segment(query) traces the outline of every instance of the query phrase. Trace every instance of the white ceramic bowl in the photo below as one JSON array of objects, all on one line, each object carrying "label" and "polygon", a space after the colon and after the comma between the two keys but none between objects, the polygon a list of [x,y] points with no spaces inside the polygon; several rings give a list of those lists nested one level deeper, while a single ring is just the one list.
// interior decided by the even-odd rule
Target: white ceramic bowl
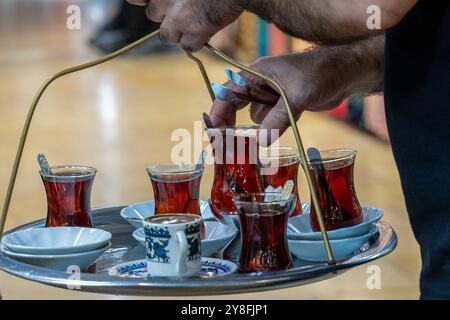
[{"label": "white ceramic bowl", "polygon": [[[289,251],[299,259],[309,261],[327,261],[327,256],[325,248],[324,241],[318,240],[288,240],[289,247]],[[373,237],[378,233],[378,229],[375,227],[366,234],[357,237],[335,240],[330,240],[330,244],[332,249],[333,255],[337,261],[353,256],[356,251],[362,247]]]},{"label": "white ceramic bowl", "polygon": [[[381,218],[383,216],[383,212],[379,209],[375,208],[362,208],[363,216],[363,222],[354,226],[328,231],[328,236],[330,240],[342,239],[356,237],[362,235],[367,234]],[[322,236],[321,232],[314,232],[311,227],[310,222],[310,206],[303,205],[304,213],[295,217],[289,218],[288,223],[288,239],[295,240],[322,240]]]},{"label": "white ceramic bowl", "polygon": [[239,216],[236,214],[224,214],[223,216],[222,214],[224,224],[231,226],[233,226],[239,229],[240,229],[240,223]]},{"label": "white ceramic bowl", "polygon": [[[150,200],[152,201],[148,201],[131,205],[126,207],[121,210],[120,215],[136,229],[143,227],[142,221],[147,218],[154,215],[155,208],[155,204],[154,200]],[[200,201],[200,209],[203,220],[213,220],[214,216],[211,210],[207,201]]]},{"label": "white ceramic bowl", "polygon": [[40,255],[22,254],[9,251],[3,246],[0,248],[3,253],[16,260],[26,263],[51,269],[54,269],[62,271],[67,271],[70,266],[77,266],[82,271],[86,270],[91,265],[99,259],[107,250],[111,246],[111,242],[108,242],[104,247],[94,250],[84,252],[59,255]]},{"label": "white ceramic bowl", "polygon": [[53,255],[77,253],[95,250],[104,247],[111,239],[111,233],[100,229],[76,227],[54,227],[50,228],[38,228],[19,231],[3,236],[2,243],[8,251],[25,254],[40,255]]},{"label": "white ceramic bowl", "polygon": [[[218,252],[226,247],[235,237],[238,231],[237,229],[231,226],[222,224],[222,223],[211,221],[205,221],[205,239],[201,241],[201,249],[203,257],[212,257]],[[145,236],[143,226],[133,232],[134,239],[141,243],[141,244],[145,246]]]},{"label": "white ceramic bowl", "polygon": [[205,239],[201,241],[201,249],[203,257],[213,257],[220,251],[227,247],[236,236],[238,232],[238,229],[231,225],[225,225],[219,222],[213,221],[205,221]]}]

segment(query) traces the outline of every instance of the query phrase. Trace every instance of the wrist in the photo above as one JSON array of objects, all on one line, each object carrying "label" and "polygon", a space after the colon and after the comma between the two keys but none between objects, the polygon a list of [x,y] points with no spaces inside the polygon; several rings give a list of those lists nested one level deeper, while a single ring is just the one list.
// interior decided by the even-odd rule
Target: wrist
[{"label": "wrist", "polygon": [[384,79],[384,36],[378,36],[345,45],[319,48],[310,52],[312,56],[310,60],[323,88],[327,88],[329,92],[334,91],[341,97],[346,98],[355,95],[366,95],[383,91]]},{"label": "wrist", "polygon": [[322,106],[329,106],[338,101],[341,101],[353,95],[367,95],[383,91],[384,65],[383,55],[384,41],[382,36],[377,39],[369,39],[347,45],[336,46],[332,47],[321,47],[300,53],[294,54],[289,57],[292,66],[300,71],[297,76],[301,78],[291,82],[294,83],[300,83],[303,87],[291,92],[296,101],[296,94],[300,95],[299,99],[303,104],[311,106],[313,111],[317,106],[319,111]]},{"label": "wrist", "polygon": [[353,85],[350,89],[352,94],[365,94],[378,93],[383,91],[384,83],[384,48],[385,40],[384,35],[379,35],[358,42],[353,45],[351,44],[349,49],[353,58],[356,69],[362,71],[355,75],[355,80],[353,81]]}]

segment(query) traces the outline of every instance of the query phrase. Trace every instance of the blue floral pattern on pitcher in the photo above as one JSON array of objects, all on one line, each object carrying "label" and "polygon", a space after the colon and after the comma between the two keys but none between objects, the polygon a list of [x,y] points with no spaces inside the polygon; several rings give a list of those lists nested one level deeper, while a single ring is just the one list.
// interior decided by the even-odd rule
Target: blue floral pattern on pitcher
[{"label": "blue floral pattern on pitcher", "polygon": [[185,232],[188,243],[188,252],[187,256],[189,261],[195,260],[200,258],[201,256],[201,225],[199,222],[198,224],[192,225],[186,225]]},{"label": "blue floral pattern on pitcher", "polygon": [[147,249],[146,254],[148,259],[154,262],[169,264],[170,262],[169,250],[166,249],[169,244],[171,236],[168,228],[160,228],[144,226],[146,227],[144,229],[146,237]]}]

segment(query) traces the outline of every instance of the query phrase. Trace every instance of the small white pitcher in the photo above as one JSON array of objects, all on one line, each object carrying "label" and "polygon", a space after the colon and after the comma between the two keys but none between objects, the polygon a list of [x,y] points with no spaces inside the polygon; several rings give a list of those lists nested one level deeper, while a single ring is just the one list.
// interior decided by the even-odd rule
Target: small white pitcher
[{"label": "small white pitcher", "polygon": [[195,275],[201,270],[201,237],[202,219],[200,216],[188,214],[159,214],[146,219],[143,224],[146,238],[146,254],[149,276],[174,277],[183,277]]}]

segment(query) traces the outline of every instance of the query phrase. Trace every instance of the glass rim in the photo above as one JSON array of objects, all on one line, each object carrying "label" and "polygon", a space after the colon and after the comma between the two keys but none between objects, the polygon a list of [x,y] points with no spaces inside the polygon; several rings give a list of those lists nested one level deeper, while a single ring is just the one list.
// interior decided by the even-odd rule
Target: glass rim
[{"label": "glass rim", "polygon": [[[270,146],[268,147],[260,147],[259,154],[260,159],[281,159],[294,157],[298,158],[298,161],[301,161],[301,159],[299,151],[297,147],[289,146]],[[269,149],[288,150],[292,150],[292,152],[287,154],[277,155],[261,155],[261,151],[264,150],[271,150]]]},{"label": "glass rim", "polygon": [[[355,157],[357,153],[357,150],[352,148],[335,148],[337,149],[318,150],[321,155],[321,156],[326,153],[341,152],[345,152],[349,153],[329,159],[322,159],[322,163],[332,163],[350,159]],[[311,164],[311,160],[308,160],[308,164]]]},{"label": "glass rim", "polygon": [[258,192],[254,193],[241,193],[243,194],[233,196],[233,202],[237,204],[254,204],[263,205],[284,204],[294,200],[298,200],[296,195],[292,193],[290,194],[288,199],[286,200],[276,200],[267,202],[255,201],[249,201],[239,200],[240,198],[247,197],[259,196],[272,195],[280,195],[281,197],[281,193],[277,192]]},{"label": "glass rim", "polygon": [[[95,175],[97,173],[97,169],[93,167],[89,166],[79,165],[60,165],[58,166],[50,166],[51,174],[47,174],[42,172],[42,170],[39,171],[40,175],[45,178],[62,179],[69,179],[73,178],[73,179],[90,177],[91,176]],[[60,170],[58,169],[76,169],[82,172],[86,172],[87,173],[83,173],[74,175],[59,175],[52,173],[56,170]]]},{"label": "glass rim", "polygon": [[240,130],[253,130],[251,129],[257,130],[261,129],[261,126],[259,125],[238,125],[236,126],[228,126],[224,128],[205,128],[205,131],[218,131],[223,132],[227,130],[235,130],[233,131]]},{"label": "glass rim", "polygon": [[[186,174],[193,173],[191,174],[199,173],[203,171],[203,167],[197,168],[197,164],[190,164],[192,163],[187,164],[165,163],[161,164],[153,165],[147,167],[146,169],[149,174],[164,175],[175,175]],[[158,167],[164,167],[168,169],[170,167],[175,168],[179,168],[188,167],[191,169],[172,171],[157,170]]]},{"label": "glass rim", "polygon": [[[199,222],[203,221],[201,215],[184,213],[162,213],[160,214],[156,214],[145,219],[143,219],[144,224],[161,225],[169,226],[174,226],[183,225],[189,223]],[[166,224],[162,223],[156,223],[151,221],[147,221],[147,219],[153,219],[167,217],[169,216],[173,216],[177,217],[184,216],[189,216],[189,218],[194,218],[192,221],[175,223],[170,223]]]}]

